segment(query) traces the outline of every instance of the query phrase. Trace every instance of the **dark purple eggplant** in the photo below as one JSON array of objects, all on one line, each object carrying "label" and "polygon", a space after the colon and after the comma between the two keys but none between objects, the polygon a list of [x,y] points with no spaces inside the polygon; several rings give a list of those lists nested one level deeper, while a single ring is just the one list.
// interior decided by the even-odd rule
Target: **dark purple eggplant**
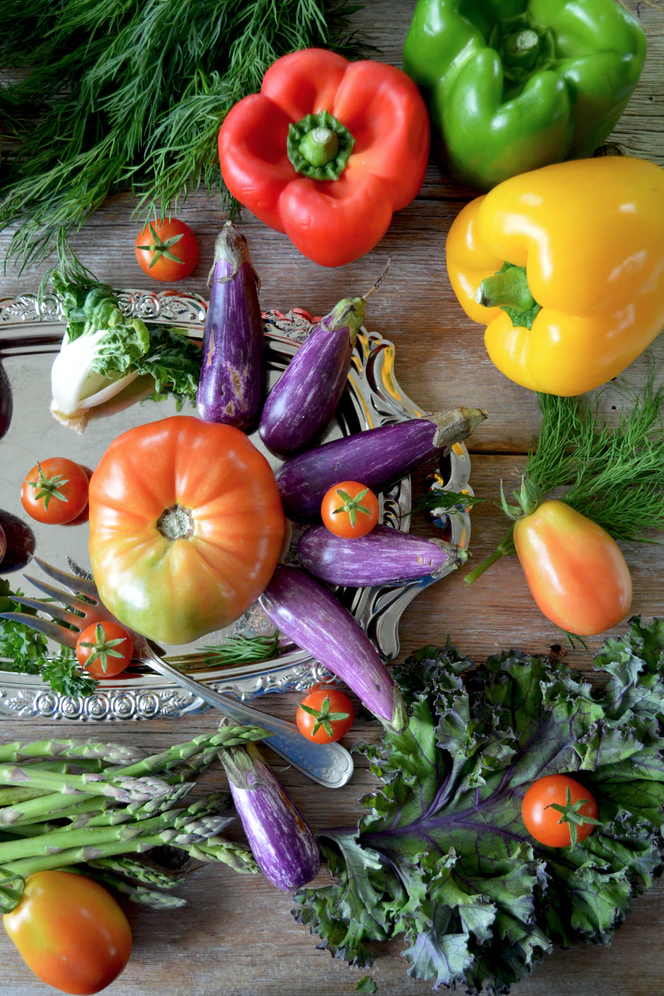
[{"label": "dark purple eggplant", "polygon": [[16,516],[9,512],[0,509],[0,526],[5,534],[6,542],[6,552],[0,564],[0,574],[4,575],[25,568],[33,558],[36,545],[35,535],[30,527]]},{"label": "dark purple eggplant", "polygon": [[0,440],[4,437],[8,431],[11,423],[13,411],[13,401],[11,385],[3,364],[0,361]]},{"label": "dark purple eggplant", "polygon": [[363,629],[334,595],[303,570],[285,566],[278,566],[269,584],[259,599],[259,604],[278,630],[325,666],[347,684],[369,710],[375,714],[387,729],[398,733],[406,727],[408,720],[403,700],[389,673]]},{"label": "dark purple eggplant", "polygon": [[377,524],[369,534],[356,538],[344,538],[335,535],[324,526],[312,527],[300,538],[298,549],[298,556],[304,568],[328,583],[354,587],[369,585],[396,585],[429,577],[436,579],[467,560],[467,551],[441,540],[419,537]]},{"label": "dark purple eggplant", "polygon": [[320,853],[314,834],[264,760],[255,745],[249,744],[245,747],[225,749],[219,755],[227,774],[235,806],[253,854],[265,877],[278,888],[287,891],[302,887],[317,876],[320,866]]},{"label": "dark purple eggplant", "polygon": [[352,349],[359,329],[364,319],[366,303],[363,297],[341,300],[331,312],[322,319],[299,349],[269,394],[262,411],[259,428],[261,439],[272,452],[281,456],[293,455],[318,439],[331,420],[345,388],[351,364]]},{"label": "dark purple eggplant", "polygon": [[375,492],[380,492],[411,472],[422,462],[435,456],[468,436],[487,416],[483,410],[458,407],[446,411],[369,430],[329,442],[286,461],[275,475],[287,517],[300,523],[319,519],[322,499],[329,488],[343,481],[358,481]]},{"label": "dark purple eggplant", "polygon": [[229,424],[240,429],[247,429],[255,423],[259,415],[264,392],[263,343],[263,325],[258,299],[258,279],[250,259],[246,238],[235,229],[231,222],[227,222],[216,240],[209,301],[204,332],[200,380],[197,395],[197,406],[200,417],[205,421]]},{"label": "dark purple eggplant", "polygon": [[6,535],[1,525],[0,528],[0,564],[4,558],[6,553],[7,547]]}]

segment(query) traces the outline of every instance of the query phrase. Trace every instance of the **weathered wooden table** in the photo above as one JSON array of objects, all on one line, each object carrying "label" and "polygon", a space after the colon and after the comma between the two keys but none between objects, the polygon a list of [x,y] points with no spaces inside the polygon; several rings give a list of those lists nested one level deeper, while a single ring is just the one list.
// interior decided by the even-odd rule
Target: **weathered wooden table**
[{"label": "weathered wooden table", "polygon": [[[371,303],[367,325],[397,343],[397,376],[406,393],[424,409],[436,410],[458,402],[485,408],[490,417],[471,439],[472,483],[477,493],[495,500],[501,477],[509,482],[519,477],[529,443],[540,425],[535,396],[506,380],[490,363],[484,351],[481,328],[467,319],[453,296],[445,271],[445,236],[454,217],[472,193],[445,181],[433,164],[418,199],[398,215],[378,248],[357,263],[335,270],[322,269],[298,254],[286,237],[268,229],[244,211],[242,220],[262,282],[261,303],[264,308],[302,307],[324,314],[340,297],[364,293],[392,255],[392,273]],[[222,867],[207,866],[191,875],[183,891],[190,905],[170,914],[130,908],[135,940],[133,959],[109,992],[119,996],[349,996],[362,975],[315,948],[316,941],[290,917],[291,900],[260,880],[238,876]],[[445,642],[447,635],[467,654],[481,660],[499,648],[517,647],[546,653],[562,636],[536,609],[515,559],[503,561],[471,589],[463,587],[461,572],[428,589],[408,609],[400,626],[403,655],[425,643]],[[664,886],[639,899],[609,949],[581,946],[549,956],[534,975],[513,988],[516,995],[654,996],[664,989],[664,969],[661,953],[664,924]],[[613,138],[630,152],[664,164],[664,14],[652,4],[628,2],[648,33],[649,51],[643,78]],[[110,200],[85,226],[76,243],[80,256],[99,278],[119,287],[145,286],[147,280],[134,261],[133,243],[138,226],[129,216],[134,203],[126,196]],[[361,761],[350,786],[334,793],[318,789],[289,768],[280,776],[313,827],[353,825],[360,811],[357,801],[373,781]],[[396,0],[365,0],[366,7],[353,20],[380,50],[376,57],[398,65],[413,4]],[[663,548],[649,545],[625,550],[634,581],[634,613],[664,615]],[[193,276],[177,286],[204,294],[214,241],[222,221],[218,200],[195,195],[178,214],[192,226],[201,244],[201,260]],[[113,726],[113,739],[159,748],[215,727],[216,715],[209,713],[199,717]],[[380,996],[429,992],[429,985],[409,978],[397,944],[381,952],[372,971]],[[0,933],[0,996],[37,996],[47,990],[25,967],[9,940]],[[505,530],[504,518],[489,505],[474,510],[472,552],[477,563],[493,549]],[[42,723],[2,720],[1,740],[51,735],[53,730]],[[18,278],[10,273],[0,281],[0,297],[36,288],[40,272]],[[260,706],[292,719],[296,702],[292,696],[272,696]],[[378,736],[376,725],[357,721],[348,743]],[[589,669],[590,655],[602,641],[594,638],[587,653],[572,651],[567,658],[576,667]],[[58,735],[87,735],[80,725],[59,724]],[[652,348],[660,369],[664,370],[663,336]],[[646,367],[637,361],[629,372],[637,384]],[[1,255],[9,239],[0,236]]]}]

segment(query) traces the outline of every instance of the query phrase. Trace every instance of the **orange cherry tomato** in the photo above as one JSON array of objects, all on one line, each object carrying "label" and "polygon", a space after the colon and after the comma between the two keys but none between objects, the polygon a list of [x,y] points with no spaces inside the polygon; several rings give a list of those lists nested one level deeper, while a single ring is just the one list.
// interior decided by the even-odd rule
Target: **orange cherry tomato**
[{"label": "orange cherry tomato", "polygon": [[82,631],[77,641],[76,650],[77,659],[82,668],[87,669],[92,676],[100,679],[113,677],[122,672],[132,662],[134,647],[132,638],[125,628],[113,621],[103,621],[92,624]]},{"label": "orange cherry tomato", "polygon": [[135,242],[135,254],[141,270],[158,281],[175,282],[190,275],[197,265],[199,257],[199,247],[195,234],[187,224],[176,218],[170,218],[163,221],[153,221],[140,231]]},{"label": "orange cherry tomato", "polygon": [[622,621],[629,611],[632,598],[631,576],[623,555],[616,543],[605,530],[561,501],[551,500],[541,504],[534,513],[517,521],[514,528],[514,540],[516,551],[532,595],[543,614],[563,630],[582,636],[599,634]]},{"label": "orange cherry tomato", "polygon": [[21,489],[21,501],[26,512],[34,519],[40,522],[50,524],[65,524],[77,518],[87,506],[89,481],[85,471],[80,465],[68,459],[56,457],[38,463],[26,476]]},{"label": "orange cherry tomato", "polygon": [[352,726],[354,719],[354,711],[350,699],[343,693],[337,689],[321,687],[312,691],[299,703],[296,714],[296,723],[303,736],[316,743],[329,743],[341,739]]},{"label": "orange cherry tomato", "polygon": [[330,488],[325,494],[321,504],[321,516],[324,524],[330,532],[340,537],[347,538],[361,537],[371,532],[379,518],[379,504],[376,495],[362,484],[354,481],[343,481]]},{"label": "orange cherry tomato", "polygon": [[127,918],[114,898],[98,883],[86,877],[61,871],[42,871],[27,878],[22,899],[12,912],[3,916],[5,929],[29,968],[44,982],[63,992],[83,996],[99,992],[111,984],[125,968],[132,950],[132,934]]},{"label": "orange cherry tomato", "polygon": [[[586,817],[597,822],[598,807],[591,793],[578,782],[567,775],[557,774],[542,777],[534,782],[526,792],[522,804],[522,819],[529,834],[542,844],[553,847],[566,847],[571,845],[570,823],[564,821],[563,815],[559,810],[552,808],[552,804],[562,807],[568,805],[581,817]],[[595,825],[592,821],[575,824],[577,842],[581,841],[592,833]],[[574,806],[582,800],[586,800],[579,806]]]}]

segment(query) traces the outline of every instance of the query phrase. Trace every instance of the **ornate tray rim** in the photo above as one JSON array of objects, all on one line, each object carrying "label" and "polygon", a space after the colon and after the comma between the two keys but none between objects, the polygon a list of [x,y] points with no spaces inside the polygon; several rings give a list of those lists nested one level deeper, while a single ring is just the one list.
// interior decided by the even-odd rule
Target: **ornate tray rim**
[{"label": "ornate tray rim", "polygon": [[[196,713],[208,708],[201,700],[155,675],[144,675],[105,683],[103,689],[82,700],[53,693],[38,677],[0,671],[0,713],[17,717],[77,721],[139,720]],[[349,381],[368,428],[425,414],[402,392],[394,373],[395,345],[389,340],[362,328],[357,339]],[[271,692],[304,691],[321,682],[335,682],[334,676],[304,652],[295,649],[276,659],[249,666],[196,672],[196,677],[215,689],[248,701]],[[368,587],[345,593],[348,606],[386,659],[395,658],[399,651],[398,624],[405,607],[432,581],[428,579],[398,587]],[[147,321],[169,323],[202,335],[208,301],[199,294],[125,289],[118,294],[122,311]],[[0,299],[0,354],[11,352],[12,343],[24,338],[26,327],[34,328],[64,321],[59,296],[25,293],[17,297]],[[313,326],[297,309],[286,314],[274,310],[263,314],[267,338],[293,354]],[[382,503],[382,521],[405,532],[410,528],[411,478],[405,478],[386,493]],[[451,473],[444,489],[473,493],[469,484],[470,459],[465,445],[456,444],[451,451]],[[453,541],[466,548],[470,540],[470,516],[465,509],[450,514]]]}]

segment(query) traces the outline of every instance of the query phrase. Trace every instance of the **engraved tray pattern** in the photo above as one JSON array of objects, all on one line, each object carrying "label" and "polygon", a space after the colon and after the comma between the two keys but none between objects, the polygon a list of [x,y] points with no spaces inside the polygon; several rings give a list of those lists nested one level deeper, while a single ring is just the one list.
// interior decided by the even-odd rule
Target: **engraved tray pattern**
[{"label": "engraved tray pattern", "polygon": [[[94,466],[111,440],[134,424],[166,417],[175,411],[170,401],[141,406],[133,399],[121,404],[122,394],[98,411],[82,438],[55,424],[48,414],[48,372],[65,330],[59,297],[26,294],[0,302],[0,383],[13,394],[14,413],[12,423],[0,446],[0,506],[24,518],[17,496],[21,476],[48,450]],[[17,717],[89,721],[132,720],[180,716],[208,708],[198,698],[168,683],[161,675],[139,671],[135,675],[105,681],[98,691],[83,700],[55,694],[36,677],[0,671],[0,713]],[[347,388],[326,440],[425,414],[401,391],[394,373],[395,346],[388,340],[362,329],[357,339]],[[271,692],[304,691],[321,681],[334,682],[334,677],[304,652],[287,648],[277,657],[257,664],[196,672],[196,677],[215,688],[247,701]],[[431,579],[395,587],[370,587],[336,591],[366,630],[385,659],[395,658],[399,652],[398,625],[405,608]],[[200,340],[208,303],[200,295],[129,289],[119,295],[121,310],[147,321],[176,324]],[[296,309],[286,314],[276,311],[264,313],[269,386],[271,387],[313,327],[306,316]],[[52,528],[38,537],[37,551],[47,560],[66,569],[68,560],[86,568],[86,526]],[[381,497],[381,522],[407,532],[411,502],[411,480],[406,477]],[[197,644],[216,643],[222,635],[268,633],[272,628],[258,606],[254,606],[223,633],[210,634]],[[464,444],[456,444],[451,452],[446,490],[469,492],[470,460]],[[466,548],[470,539],[470,520],[467,511],[455,510],[450,516],[451,540]],[[280,462],[265,451],[256,432],[251,437],[276,469]],[[295,542],[285,558],[296,564]]]}]

